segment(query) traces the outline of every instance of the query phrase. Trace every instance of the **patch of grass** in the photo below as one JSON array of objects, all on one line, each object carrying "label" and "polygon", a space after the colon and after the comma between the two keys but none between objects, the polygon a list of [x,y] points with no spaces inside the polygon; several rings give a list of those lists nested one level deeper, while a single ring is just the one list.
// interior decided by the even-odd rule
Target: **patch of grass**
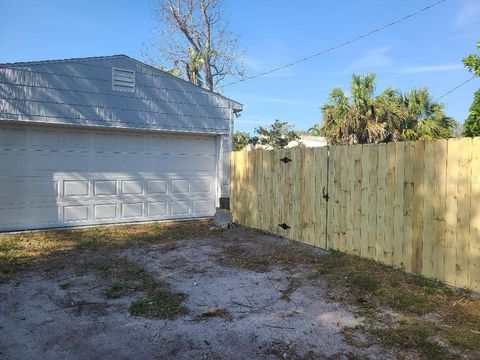
[{"label": "patch of grass", "polygon": [[407,321],[403,320],[394,326],[384,329],[376,329],[371,331],[382,344],[388,347],[396,347],[405,350],[412,351],[422,356],[420,358],[445,360],[450,359],[459,359],[460,357],[450,352],[448,348],[439,344],[435,339],[438,331],[436,326],[422,322],[411,320]]},{"label": "patch of grass", "polygon": [[270,270],[272,266],[278,266],[288,268],[294,267],[300,264],[315,264],[319,262],[320,255],[312,253],[310,249],[299,249],[293,246],[274,246],[265,254],[253,253],[237,245],[223,246],[223,252],[220,256],[220,261],[229,265],[243,268],[257,272],[266,272]]},{"label": "patch of grass", "polygon": [[128,286],[128,285],[122,283],[114,282],[105,292],[105,296],[110,299],[115,299],[120,298],[128,294],[136,291],[137,287]]},{"label": "patch of grass", "polygon": [[208,220],[192,221],[116,226],[111,226],[64,230],[27,232],[18,234],[0,234],[0,279],[6,279],[13,273],[24,270],[57,256],[62,255],[69,251],[105,248],[123,248],[134,247],[152,243],[168,243],[170,248],[175,241],[197,237],[205,237],[213,234],[217,231],[212,229],[212,222]]},{"label": "patch of grass", "polygon": [[185,299],[186,295],[172,293],[166,285],[158,282],[142,267],[134,263],[121,259],[111,259],[107,260],[92,262],[86,266],[99,272],[102,277],[113,280],[110,286],[105,292],[105,296],[110,299],[117,299],[137,292],[141,292],[145,294],[145,298],[132,302],[129,308],[131,315],[158,318],[171,319],[185,312],[185,309],[182,303]]},{"label": "patch of grass", "polygon": [[186,297],[184,294],[174,294],[166,289],[159,288],[149,292],[145,298],[132,303],[129,308],[130,313],[135,316],[142,316],[151,318],[172,319],[184,313],[185,309],[182,304]]}]

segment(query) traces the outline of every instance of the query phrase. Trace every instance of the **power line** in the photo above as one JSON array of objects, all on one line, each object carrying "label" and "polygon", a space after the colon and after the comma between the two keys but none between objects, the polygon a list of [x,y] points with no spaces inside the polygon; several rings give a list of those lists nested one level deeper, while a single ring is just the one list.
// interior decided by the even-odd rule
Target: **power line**
[{"label": "power line", "polygon": [[256,74],[227,84],[222,87],[224,87],[248,81],[273,73],[309,60],[327,53],[338,49],[355,42],[372,35],[413,17],[419,14],[431,9],[448,0],[440,0],[432,4],[400,18],[387,24],[356,37],[319,52],[313,54],[267,71]]},{"label": "power line", "polygon": [[464,81],[447,92],[435,99],[435,101],[439,101],[439,100],[444,98],[452,93],[461,87],[465,85],[477,77],[475,74],[474,76]]}]

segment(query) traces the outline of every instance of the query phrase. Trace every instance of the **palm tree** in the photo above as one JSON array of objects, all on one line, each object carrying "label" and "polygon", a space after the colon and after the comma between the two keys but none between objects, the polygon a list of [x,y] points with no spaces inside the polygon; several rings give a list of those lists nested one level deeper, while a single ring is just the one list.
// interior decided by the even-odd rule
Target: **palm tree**
[{"label": "palm tree", "polygon": [[430,140],[453,137],[457,126],[456,121],[452,118],[447,116],[443,111],[444,105],[434,101],[426,88],[412,89],[399,97],[400,101],[404,108],[405,115],[401,122],[397,128],[399,140]]},{"label": "palm tree", "polygon": [[188,62],[185,64],[188,81],[193,84],[198,86],[202,86],[203,81],[201,75],[201,69],[204,67],[205,61],[203,54],[201,52],[195,51],[192,47],[188,51]]},{"label": "palm tree", "polygon": [[327,140],[330,144],[344,144],[363,143],[380,142],[385,138],[386,132],[384,124],[379,117],[385,112],[379,110],[381,103],[374,97],[375,85],[375,74],[370,73],[364,76],[354,74],[350,86],[351,97],[347,96],[341,88],[335,88],[330,92],[329,103],[322,106],[323,122],[320,127],[320,132]]},{"label": "palm tree", "polygon": [[392,88],[388,88],[379,95],[375,97],[375,74],[371,73],[364,76],[353,74],[350,86],[351,96],[347,96],[340,87],[332,89],[328,103],[322,106],[323,123],[313,127],[320,136],[324,136],[329,144],[358,144],[421,139],[432,139],[449,137],[453,136],[456,123],[452,118],[446,116],[443,112],[443,105],[432,100],[427,89],[412,90],[404,94]]}]

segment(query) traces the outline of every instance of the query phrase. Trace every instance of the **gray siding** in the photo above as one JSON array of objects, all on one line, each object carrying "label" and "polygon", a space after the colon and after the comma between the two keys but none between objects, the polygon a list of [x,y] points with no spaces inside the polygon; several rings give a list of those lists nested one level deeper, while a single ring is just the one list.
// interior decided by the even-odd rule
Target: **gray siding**
[{"label": "gray siding", "polygon": [[[204,90],[125,56],[119,55],[110,57],[31,63],[0,65],[0,119],[78,125],[174,131],[186,131],[207,133],[228,134],[232,108],[240,109],[241,105],[221,96]],[[112,89],[112,67],[132,70],[136,71],[136,85],[135,92],[116,91]]]}]

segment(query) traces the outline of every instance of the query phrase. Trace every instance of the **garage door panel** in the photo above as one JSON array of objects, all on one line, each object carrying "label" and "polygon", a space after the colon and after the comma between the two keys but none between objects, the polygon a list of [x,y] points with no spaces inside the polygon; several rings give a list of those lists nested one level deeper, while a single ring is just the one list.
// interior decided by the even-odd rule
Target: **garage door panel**
[{"label": "garage door panel", "polygon": [[65,197],[69,197],[73,196],[77,197],[80,196],[88,196],[89,194],[89,181],[83,180],[84,181],[74,180],[65,180],[63,183],[63,196]]},{"label": "garage door panel", "polygon": [[194,193],[209,193],[211,190],[211,180],[209,179],[197,179],[191,181],[191,191]]},{"label": "garage door panel", "polygon": [[193,214],[199,215],[206,214],[207,214],[213,211],[212,207],[212,203],[211,201],[203,200],[196,200],[194,201],[193,202]]},{"label": "garage door panel", "polygon": [[166,201],[158,201],[156,202],[148,202],[147,205],[147,213],[146,215],[150,217],[155,217],[160,216],[162,217],[167,216],[167,206],[168,202]]},{"label": "garage door panel", "polygon": [[147,180],[147,194],[151,195],[160,194],[166,194],[167,192],[167,181],[163,180]]},{"label": "garage door panel", "polygon": [[141,202],[135,202],[131,203],[122,203],[121,206],[121,218],[126,219],[135,218],[139,218],[143,216],[143,203]]},{"label": "garage door panel", "polygon": [[94,219],[95,221],[110,220],[115,220],[117,217],[117,204],[115,203],[113,204],[97,204],[93,205]]},{"label": "garage door panel", "polygon": [[50,127],[6,126],[8,137],[0,124],[0,231],[52,227],[197,217],[214,215],[215,207],[215,176],[216,162],[214,137],[129,134],[119,131],[77,130]]},{"label": "garage door panel", "polygon": [[63,209],[63,220],[66,222],[77,222],[81,221],[84,222],[89,220],[89,206],[87,205],[74,205],[72,206],[64,206]]},{"label": "garage door panel", "polygon": [[171,210],[171,214],[176,216],[181,215],[189,215],[190,213],[190,208],[188,199],[183,201],[172,201],[170,206]]},{"label": "garage door panel", "polygon": [[94,196],[108,196],[117,195],[117,181],[115,180],[94,180],[93,182]]}]

